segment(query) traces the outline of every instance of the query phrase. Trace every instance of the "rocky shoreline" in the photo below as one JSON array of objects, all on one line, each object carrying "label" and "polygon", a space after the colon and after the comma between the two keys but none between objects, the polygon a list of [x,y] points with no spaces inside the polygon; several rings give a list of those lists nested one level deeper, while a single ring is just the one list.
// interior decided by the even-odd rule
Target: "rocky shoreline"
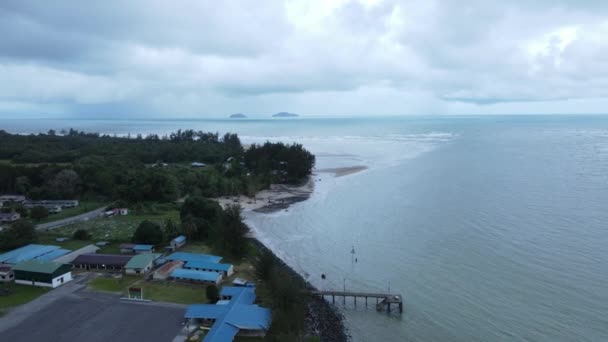
[{"label": "rocky shoreline", "polygon": [[[350,338],[345,327],[343,315],[333,306],[321,298],[316,297],[312,297],[308,306],[305,325],[306,325],[305,332],[306,336],[318,336],[322,342],[348,342]],[[268,251],[274,258],[277,265],[286,272],[303,284],[310,290],[317,290],[298,273],[289,266],[271,250],[269,249],[257,239],[251,240],[261,252]]]}]

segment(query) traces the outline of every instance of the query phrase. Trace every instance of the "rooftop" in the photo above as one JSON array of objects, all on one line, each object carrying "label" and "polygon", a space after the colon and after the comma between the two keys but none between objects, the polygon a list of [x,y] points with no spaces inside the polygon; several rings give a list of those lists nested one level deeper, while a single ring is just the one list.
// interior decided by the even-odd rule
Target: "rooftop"
[{"label": "rooftop", "polygon": [[206,269],[210,270],[227,272],[232,266],[231,264],[224,264],[205,261],[200,261],[195,260],[191,261],[187,261],[185,265],[183,266],[186,268],[191,268]]},{"label": "rooftop", "polygon": [[125,265],[131,260],[132,256],[119,255],[109,254],[83,254],[76,257],[72,263],[77,265],[84,264],[101,264],[119,266]]},{"label": "rooftop", "polygon": [[175,269],[170,275],[171,277],[176,278],[188,280],[202,281],[213,282],[217,282],[221,277],[220,273],[216,272],[198,271],[194,270],[182,269]]},{"label": "rooftop", "polygon": [[63,249],[57,249],[55,250],[50,252],[42,255],[35,258],[35,260],[42,260],[51,261],[56,259],[71,252],[71,250]]},{"label": "rooftop", "polygon": [[176,252],[165,258],[168,260],[180,260],[186,262],[193,261],[208,262],[217,263],[221,261],[222,257],[213,255],[193,253],[183,252]]},{"label": "rooftop", "polygon": [[130,259],[130,261],[126,264],[125,268],[132,269],[142,269],[146,267],[155,260],[159,258],[162,254],[154,253],[147,253],[143,254],[140,254],[136,255]]},{"label": "rooftop", "polygon": [[168,262],[159,268],[156,272],[162,276],[165,276],[174,269],[183,265],[183,261],[175,260],[177,261],[172,261]]},{"label": "rooftop", "polygon": [[180,243],[186,240],[186,237],[183,235],[181,235],[176,237],[171,241],[177,242],[175,243]]},{"label": "rooftop", "polygon": [[255,289],[247,287],[224,287],[221,292],[221,296],[228,296],[232,297],[228,303],[224,301],[218,302],[218,305],[201,304],[189,305],[184,318],[207,319],[212,319],[216,320],[213,326],[202,341],[209,342],[232,341],[240,329],[249,330],[268,330],[271,322],[271,313],[269,309],[263,308],[253,304],[255,297]]},{"label": "rooftop", "polygon": [[24,261],[33,259],[61,248],[58,246],[47,245],[31,244],[28,245],[24,246],[0,255],[0,263],[4,263],[15,264]]},{"label": "rooftop", "polygon": [[140,251],[150,251],[154,249],[154,245],[137,244],[137,245],[132,246],[133,250]]},{"label": "rooftop", "polygon": [[64,265],[65,264],[50,261],[38,260],[30,260],[21,262],[14,266],[13,270],[18,271],[23,271],[39,273],[44,273],[51,274]]}]

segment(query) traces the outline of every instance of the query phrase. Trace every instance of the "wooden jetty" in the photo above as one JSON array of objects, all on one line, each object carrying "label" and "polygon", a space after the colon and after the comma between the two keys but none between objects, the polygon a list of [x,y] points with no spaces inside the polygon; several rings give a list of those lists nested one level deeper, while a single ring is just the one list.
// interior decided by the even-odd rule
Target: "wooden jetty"
[{"label": "wooden jetty", "polygon": [[376,300],[376,307],[377,311],[382,311],[386,306],[387,312],[391,312],[391,305],[398,307],[399,313],[403,313],[403,304],[402,295],[398,294],[372,293],[341,291],[311,291],[311,295],[319,296],[323,298],[331,296],[332,298],[332,304],[335,304],[335,297],[342,297],[345,305],[346,303],[346,297],[353,297],[355,308],[357,305],[357,298],[364,298],[366,307],[368,304],[368,298],[372,298]]}]

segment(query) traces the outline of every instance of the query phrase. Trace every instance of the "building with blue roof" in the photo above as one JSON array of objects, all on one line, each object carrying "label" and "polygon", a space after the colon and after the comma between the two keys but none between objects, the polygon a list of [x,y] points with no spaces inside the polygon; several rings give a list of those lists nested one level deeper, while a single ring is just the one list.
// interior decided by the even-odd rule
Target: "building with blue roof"
[{"label": "building with blue roof", "polygon": [[[0,255],[0,263],[12,264],[14,265],[20,262],[40,258],[47,254],[62,249],[58,246],[46,245],[32,244],[27,245]],[[70,251],[64,253],[60,252],[54,257],[58,257],[65,254]],[[42,259],[45,260],[52,260],[50,259]]]},{"label": "building with blue roof", "polygon": [[195,270],[213,272],[217,272],[222,273],[223,277],[228,277],[234,273],[234,269],[233,265],[229,264],[216,263],[204,261],[199,261],[193,260],[195,261],[187,261],[182,268],[187,269],[191,269]]},{"label": "building with blue roof", "polygon": [[209,332],[204,336],[203,342],[227,342],[232,341],[237,335],[242,336],[255,336],[264,337],[271,324],[271,310],[254,304],[255,298],[255,288],[251,287],[229,287],[227,286],[222,288],[220,295],[222,299],[216,305],[204,304],[200,304],[190,305],[186,311],[185,318],[196,324],[200,324],[204,327],[210,327]]},{"label": "building with blue roof", "polygon": [[39,256],[33,259],[35,260],[52,261],[67,254],[71,252],[71,250],[63,249],[57,249],[47,253]]},{"label": "building with blue roof", "polygon": [[153,253],[155,249],[154,250],[154,245],[136,244],[135,244],[132,249],[135,253],[139,254],[142,253]]},{"label": "building with blue roof", "polygon": [[170,273],[169,277],[174,279],[183,281],[196,282],[210,284],[218,284],[222,279],[222,274],[217,272],[198,271],[194,270],[186,269],[175,269]]},{"label": "building with blue roof", "polygon": [[171,250],[174,251],[182,247],[186,244],[186,238],[184,235],[180,235],[171,240],[170,245]]},{"label": "building with blue roof", "polygon": [[219,263],[223,257],[213,255],[193,253],[183,252],[176,252],[169,255],[166,259],[170,261],[178,260],[186,263],[192,261]]}]

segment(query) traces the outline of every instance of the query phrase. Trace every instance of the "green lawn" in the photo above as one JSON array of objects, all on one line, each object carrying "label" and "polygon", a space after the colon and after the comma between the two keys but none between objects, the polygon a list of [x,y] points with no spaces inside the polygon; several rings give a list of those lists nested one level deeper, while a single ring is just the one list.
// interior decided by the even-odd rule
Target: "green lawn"
[{"label": "green lawn", "polygon": [[91,243],[99,241],[129,241],[138,225],[144,220],[148,220],[163,225],[167,219],[172,219],[176,224],[179,223],[179,211],[176,209],[168,211],[160,212],[157,214],[149,214],[139,215],[131,214],[124,216],[114,216],[106,218],[101,218],[85,222],[81,222],[68,226],[51,230],[45,234],[52,238],[59,237],[71,237],[76,230],[81,229],[85,229],[89,231],[92,237]]},{"label": "green lawn", "polygon": [[44,223],[48,222],[55,221],[78,215],[97,209],[106,205],[105,203],[92,201],[81,201],[79,206],[74,208],[70,208],[64,209],[59,213],[50,215],[46,218],[36,223]]},{"label": "green lawn", "polygon": [[172,283],[163,283],[141,282],[136,285],[142,287],[144,299],[147,299],[157,301],[184,304],[207,303],[206,292],[206,287],[199,285],[182,284]]},{"label": "green lawn", "polygon": [[6,310],[12,307],[27,303],[36,298],[49,291],[51,289],[35,286],[23,285],[12,283],[0,283],[0,289],[7,289],[11,291],[11,294],[7,296],[0,296],[0,316],[3,315]]},{"label": "green lawn", "polygon": [[142,278],[138,276],[122,276],[117,278],[109,276],[101,276],[89,282],[89,287],[95,290],[101,291],[114,292],[122,292],[126,293],[126,290],[133,284]]}]

